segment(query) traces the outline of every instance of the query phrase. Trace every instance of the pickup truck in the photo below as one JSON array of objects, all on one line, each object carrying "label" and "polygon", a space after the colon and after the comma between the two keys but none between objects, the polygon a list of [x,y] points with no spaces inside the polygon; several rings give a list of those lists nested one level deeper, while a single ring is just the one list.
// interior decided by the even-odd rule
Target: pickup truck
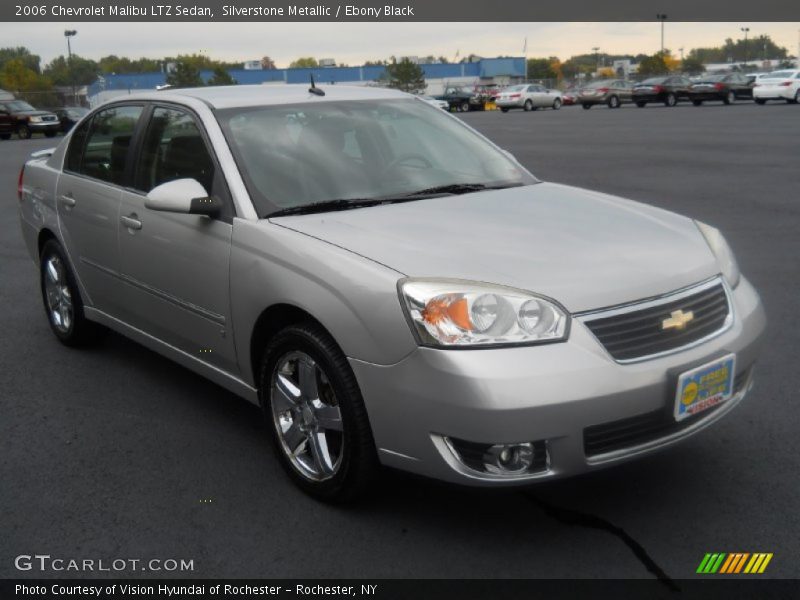
[{"label": "pickup truck", "polygon": [[483,106],[478,97],[472,92],[460,86],[447,86],[442,95],[436,97],[436,99],[442,100],[448,103],[451,110],[455,109],[459,112],[467,112],[471,110],[478,110]]}]

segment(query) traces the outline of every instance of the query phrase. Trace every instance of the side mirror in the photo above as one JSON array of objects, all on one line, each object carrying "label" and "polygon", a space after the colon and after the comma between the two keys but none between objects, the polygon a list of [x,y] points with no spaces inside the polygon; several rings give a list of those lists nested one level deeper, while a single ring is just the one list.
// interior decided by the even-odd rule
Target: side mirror
[{"label": "side mirror", "polygon": [[211,217],[216,215],[222,210],[222,203],[217,199],[209,197],[207,191],[197,180],[188,178],[170,181],[156,187],[147,194],[144,205],[151,210],[187,214],[203,215]]}]

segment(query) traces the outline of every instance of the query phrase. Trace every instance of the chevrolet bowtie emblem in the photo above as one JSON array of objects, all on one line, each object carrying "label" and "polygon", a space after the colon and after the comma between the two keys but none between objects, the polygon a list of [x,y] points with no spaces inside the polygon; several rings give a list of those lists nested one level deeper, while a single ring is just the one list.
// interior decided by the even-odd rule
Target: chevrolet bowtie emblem
[{"label": "chevrolet bowtie emblem", "polygon": [[694,319],[694,315],[692,311],[689,311],[685,313],[681,310],[672,311],[671,316],[663,320],[661,324],[662,330],[675,329],[683,329],[688,323]]}]

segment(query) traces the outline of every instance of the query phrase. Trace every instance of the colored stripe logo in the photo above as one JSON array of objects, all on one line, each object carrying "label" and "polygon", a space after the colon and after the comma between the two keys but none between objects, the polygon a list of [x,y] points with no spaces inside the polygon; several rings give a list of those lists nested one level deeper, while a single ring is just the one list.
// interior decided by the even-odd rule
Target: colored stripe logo
[{"label": "colored stripe logo", "polygon": [[767,566],[773,557],[773,553],[706,553],[696,571],[699,574],[760,574],[765,572]]}]

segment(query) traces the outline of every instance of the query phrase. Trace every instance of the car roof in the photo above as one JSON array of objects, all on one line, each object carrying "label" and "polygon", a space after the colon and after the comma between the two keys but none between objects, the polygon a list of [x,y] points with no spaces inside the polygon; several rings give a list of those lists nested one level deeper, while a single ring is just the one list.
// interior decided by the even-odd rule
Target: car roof
[{"label": "car roof", "polygon": [[132,94],[123,98],[126,100],[179,101],[189,98],[200,100],[213,107],[218,109],[313,102],[407,98],[411,96],[401,91],[382,88],[362,86],[328,85],[316,82],[316,87],[326,93],[323,97],[309,93],[310,84],[246,85],[188,88],[171,88],[143,93]]}]

